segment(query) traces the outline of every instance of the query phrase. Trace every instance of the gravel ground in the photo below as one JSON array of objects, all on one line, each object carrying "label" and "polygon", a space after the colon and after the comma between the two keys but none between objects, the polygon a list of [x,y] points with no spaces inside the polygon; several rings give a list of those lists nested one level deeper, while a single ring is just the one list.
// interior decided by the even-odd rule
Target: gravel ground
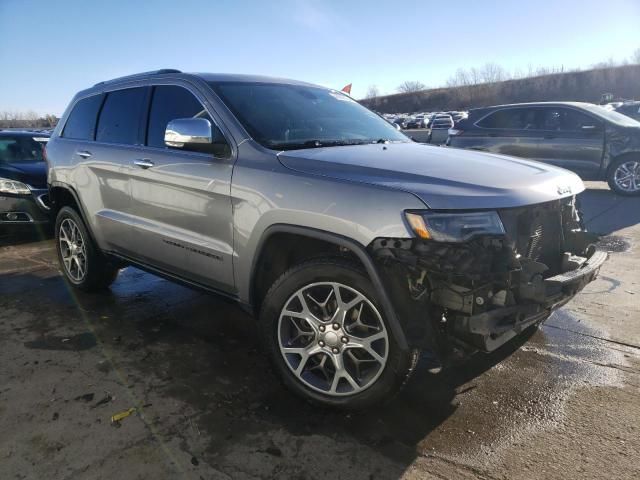
[{"label": "gravel ground", "polygon": [[[602,246],[613,251],[598,279],[542,327],[491,355],[482,357],[445,374],[433,375],[420,367],[403,393],[390,405],[363,413],[341,414],[312,407],[291,396],[277,381],[259,350],[253,321],[233,305],[211,296],[190,290],[132,268],[124,270],[110,292],[95,296],[69,290],[58,272],[52,240],[40,240],[38,234],[0,236],[0,478],[9,479],[319,478],[380,479],[640,478],[640,276],[640,199],[617,198],[600,183],[590,183],[582,199],[589,227],[607,236]],[[135,408],[134,412],[114,424],[111,416]]]}]

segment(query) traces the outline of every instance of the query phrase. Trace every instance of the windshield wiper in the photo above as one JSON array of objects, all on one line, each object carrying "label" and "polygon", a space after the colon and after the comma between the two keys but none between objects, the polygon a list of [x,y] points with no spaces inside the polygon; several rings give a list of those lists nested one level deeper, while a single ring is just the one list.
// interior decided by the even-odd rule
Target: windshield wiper
[{"label": "windshield wiper", "polygon": [[314,140],[316,139],[297,143],[290,143],[272,144],[272,147],[278,149],[287,150],[311,148],[317,148],[338,146],[357,145],[371,143],[370,141],[358,140]]}]

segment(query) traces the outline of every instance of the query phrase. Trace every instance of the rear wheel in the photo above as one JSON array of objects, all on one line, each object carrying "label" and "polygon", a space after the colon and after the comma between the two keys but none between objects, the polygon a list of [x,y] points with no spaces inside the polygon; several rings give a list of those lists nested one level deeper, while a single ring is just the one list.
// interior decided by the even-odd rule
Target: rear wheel
[{"label": "rear wheel", "polygon": [[375,290],[366,275],[356,266],[345,260],[328,258],[309,261],[290,269],[275,282],[265,297],[260,318],[264,341],[276,369],[286,386],[309,401],[326,406],[345,408],[364,408],[393,396],[401,387],[414,367],[418,352],[405,352],[400,350],[381,309],[376,300]]},{"label": "rear wheel", "polygon": [[630,158],[626,157],[615,161],[611,166],[609,171],[608,184],[613,191],[621,195],[631,196],[632,195],[640,195],[640,157]]},{"label": "rear wheel", "polygon": [[116,279],[119,269],[108,261],[93,242],[83,221],[79,214],[72,207],[63,207],[57,215],[55,231],[56,235],[56,245],[59,262],[66,280],[76,288],[86,291],[97,291],[104,290]]}]

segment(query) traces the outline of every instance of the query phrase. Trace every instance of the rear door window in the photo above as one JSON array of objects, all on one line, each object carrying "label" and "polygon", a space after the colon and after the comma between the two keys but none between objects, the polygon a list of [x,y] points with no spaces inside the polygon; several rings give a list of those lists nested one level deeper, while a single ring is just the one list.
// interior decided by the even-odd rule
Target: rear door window
[{"label": "rear door window", "polygon": [[95,134],[96,122],[99,110],[103,100],[103,95],[95,95],[79,100],[75,105],[68,118],[61,137],[82,140],[94,140]]},{"label": "rear door window", "polygon": [[481,128],[494,129],[521,130],[533,130],[537,129],[536,115],[537,109],[533,108],[510,108],[497,111],[487,116],[476,124]]},{"label": "rear door window", "polygon": [[98,122],[96,140],[100,142],[134,145],[139,143],[139,130],[143,109],[146,103],[146,98],[147,88],[143,87],[113,91],[107,94]]}]

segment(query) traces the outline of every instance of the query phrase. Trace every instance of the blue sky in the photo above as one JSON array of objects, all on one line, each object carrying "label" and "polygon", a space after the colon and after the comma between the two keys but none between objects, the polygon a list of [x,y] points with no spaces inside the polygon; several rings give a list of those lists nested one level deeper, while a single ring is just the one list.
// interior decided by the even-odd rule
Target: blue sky
[{"label": "blue sky", "polygon": [[75,92],[98,81],[130,73],[167,67],[190,71],[250,73],[287,77],[338,88],[353,82],[353,97],[363,97],[369,85],[376,84],[382,93],[392,93],[403,80],[418,80],[432,87],[444,85],[455,70],[495,62],[510,70],[528,70],[528,66],[585,67],[610,58],[617,60],[628,59],[640,45],[640,0],[550,0],[520,1],[494,0],[421,1],[297,0],[234,1],[218,0],[107,0],[0,0],[0,109],[60,114]]}]

